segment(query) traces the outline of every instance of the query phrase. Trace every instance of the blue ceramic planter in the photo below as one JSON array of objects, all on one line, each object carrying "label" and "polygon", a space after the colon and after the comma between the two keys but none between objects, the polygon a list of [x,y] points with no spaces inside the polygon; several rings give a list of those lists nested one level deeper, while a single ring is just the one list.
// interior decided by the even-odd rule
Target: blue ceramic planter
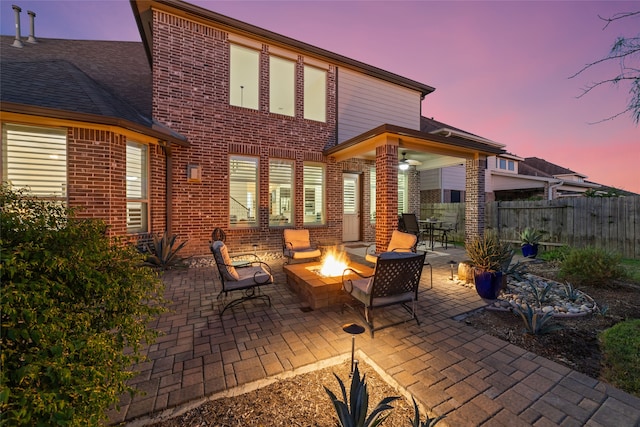
[{"label": "blue ceramic planter", "polygon": [[496,300],[502,287],[502,272],[494,272],[480,271],[476,270],[474,273],[474,280],[477,293],[482,298],[486,300]]},{"label": "blue ceramic planter", "polygon": [[521,246],[523,256],[529,258],[534,258],[537,256],[538,250],[538,246],[537,244],[533,245],[529,244],[525,244]]}]

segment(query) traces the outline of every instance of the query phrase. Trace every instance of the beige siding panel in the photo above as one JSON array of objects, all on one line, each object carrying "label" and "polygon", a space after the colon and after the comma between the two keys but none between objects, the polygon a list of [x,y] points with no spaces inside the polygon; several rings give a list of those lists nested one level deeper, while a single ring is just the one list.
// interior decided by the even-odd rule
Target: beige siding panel
[{"label": "beige siding panel", "polygon": [[340,68],[338,72],[338,142],[342,142],[383,124],[391,124],[416,130],[420,130],[420,93],[394,84],[346,69]]},{"label": "beige siding panel", "polygon": [[432,169],[430,170],[426,170],[420,171],[420,190],[432,190],[440,188],[440,169]]},{"label": "beige siding panel", "polygon": [[443,183],[442,188],[448,190],[452,190],[465,191],[465,179],[466,171],[465,166],[455,166],[451,167],[446,167],[442,169],[442,179]]}]

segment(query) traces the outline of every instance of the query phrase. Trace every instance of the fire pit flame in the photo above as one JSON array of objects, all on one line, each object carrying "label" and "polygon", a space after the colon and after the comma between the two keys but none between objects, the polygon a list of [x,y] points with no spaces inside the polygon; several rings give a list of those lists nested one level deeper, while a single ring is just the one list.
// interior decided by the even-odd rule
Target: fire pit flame
[{"label": "fire pit flame", "polygon": [[323,260],[322,264],[320,268],[317,272],[321,275],[325,277],[334,277],[341,276],[346,268],[348,268],[348,258],[345,252],[337,252],[336,250],[332,250],[326,254]]}]

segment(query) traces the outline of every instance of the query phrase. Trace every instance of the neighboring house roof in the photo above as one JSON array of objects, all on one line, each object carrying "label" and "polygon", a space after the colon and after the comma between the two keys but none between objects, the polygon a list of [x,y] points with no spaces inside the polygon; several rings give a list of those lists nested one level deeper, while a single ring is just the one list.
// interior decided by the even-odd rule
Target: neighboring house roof
[{"label": "neighboring house roof", "polygon": [[573,175],[585,178],[587,175],[580,174],[566,168],[557,165],[536,157],[528,157],[519,163],[519,174],[546,177],[556,177],[560,175]]},{"label": "neighboring house roof", "polygon": [[436,134],[449,137],[453,135],[457,137],[482,143],[496,146],[502,148],[506,146],[504,145],[493,141],[447,124],[442,122],[437,121],[432,118],[421,116],[420,121],[420,130],[427,133]]},{"label": "neighboring house roof", "polygon": [[186,146],[186,138],[153,121],[151,111],[152,105],[151,72],[146,60],[142,43],[51,39],[39,38],[37,44],[25,44],[23,48],[11,47],[12,37],[0,36],[0,63],[0,99],[3,111],[29,114],[115,125]]},{"label": "neighboring house roof", "polygon": [[425,84],[361,62],[279,34],[179,0],[129,0],[150,61],[153,40],[151,28],[152,28],[150,8],[156,8],[195,21],[203,22],[237,34],[283,47],[302,51],[310,55],[365,74],[421,92],[422,98],[436,89]]}]

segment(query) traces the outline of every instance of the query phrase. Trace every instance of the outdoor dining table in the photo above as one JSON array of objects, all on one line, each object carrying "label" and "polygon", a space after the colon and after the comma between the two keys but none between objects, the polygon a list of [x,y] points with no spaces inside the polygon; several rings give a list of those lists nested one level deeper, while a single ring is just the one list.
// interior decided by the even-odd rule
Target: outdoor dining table
[{"label": "outdoor dining table", "polygon": [[432,218],[428,218],[423,220],[418,220],[419,223],[422,229],[423,233],[426,233],[428,240],[428,246],[433,252],[434,248],[434,244],[435,230],[438,225],[442,223],[442,221],[437,219]]}]

